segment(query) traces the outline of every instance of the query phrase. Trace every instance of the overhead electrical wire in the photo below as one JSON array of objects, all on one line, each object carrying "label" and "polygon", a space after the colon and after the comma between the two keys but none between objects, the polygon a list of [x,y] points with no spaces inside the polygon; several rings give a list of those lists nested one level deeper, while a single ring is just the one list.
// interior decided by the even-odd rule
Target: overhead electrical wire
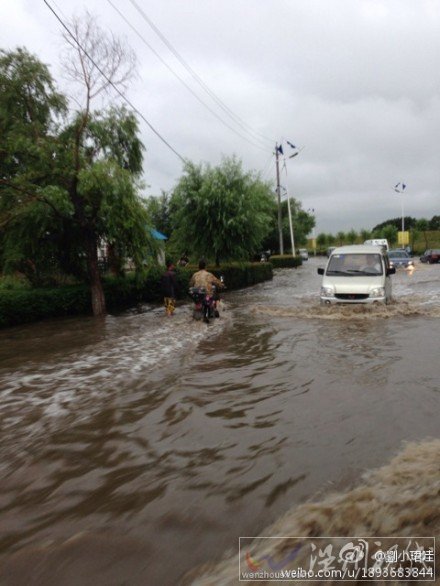
[{"label": "overhead electrical wire", "polygon": [[202,88],[217,104],[225,113],[233,119],[235,123],[242,127],[247,132],[255,137],[260,137],[272,145],[276,142],[268,137],[254,130],[227,106],[191,67],[184,59],[160,30],[152,21],[142,9],[135,0],[129,0],[134,7],[167,47],[176,58],[192,77]]},{"label": "overhead electrical wire", "polygon": [[264,170],[262,172],[262,176],[264,180],[275,165],[275,154],[273,153],[272,152],[269,158],[264,166]]},{"label": "overhead electrical wire", "polygon": [[186,159],[175,149],[170,144],[154,127],[142,113],[123,93],[111,80],[93,59],[87,51],[82,46],[62,19],[53,8],[47,0],[43,0],[46,5],[58,21],[75,43],[98,71],[118,94],[140,117],[148,126],[152,131],[183,163],[186,163]]},{"label": "overhead electrical wire", "polygon": [[[242,134],[234,128],[216,113],[209,105],[204,102],[179,74],[175,72],[172,68],[150,44],[145,39],[142,35],[115,5],[111,0],[106,0],[111,6],[140,39],[154,54],[169,71],[176,77],[197,100],[216,118],[230,130],[253,146],[262,150],[267,151],[267,148],[263,147],[263,143],[257,144]],[[261,140],[257,138],[256,140]]]}]

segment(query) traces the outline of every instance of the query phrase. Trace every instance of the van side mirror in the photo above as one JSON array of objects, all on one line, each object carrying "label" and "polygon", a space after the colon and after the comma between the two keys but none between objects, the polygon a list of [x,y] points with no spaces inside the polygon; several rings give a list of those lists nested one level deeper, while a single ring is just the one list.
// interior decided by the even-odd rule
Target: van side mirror
[{"label": "van side mirror", "polygon": [[390,275],[392,275],[396,273],[396,268],[394,267],[389,267],[386,272],[387,276]]},{"label": "van side mirror", "polygon": [[324,275],[324,268],[318,268],[317,271],[318,274],[320,275]]}]

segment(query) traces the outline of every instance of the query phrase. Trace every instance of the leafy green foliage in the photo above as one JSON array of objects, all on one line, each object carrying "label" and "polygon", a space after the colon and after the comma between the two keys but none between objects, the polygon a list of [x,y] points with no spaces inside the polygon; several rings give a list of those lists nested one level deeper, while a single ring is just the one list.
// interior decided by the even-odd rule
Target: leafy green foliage
[{"label": "leafy green foliage", "polygon": [[358,233],[353,229],[351,229],[347,234],[347,239],[350,244],[355,244],[356,241],[358,237]]},{"label": "leafy green foliage", "polygon": [[[315,225],[315,220],[314,216],[302,210],[301,202],[291,197],[291,209],[295,243],[296,247],[307,245],[307,237],[313,229]],[[263,250],[279,250],[278,217],[278,207],[277,202],[273,200],[272,205],[270,225],[271,230],[269,234],[265,239],[262,246]],[[284,249],[291,249],[290,232],[287,201],[281,203],[282,221],[282,226]]]},{"label": "leafy green foliage", "polygon": [[263,239],[268,232],[271,218],[272,198],[270,185],[261,181],[254,173],[245,173],[240,162],[234,158],[223,160],[222,164],[215,168],[187,163],[184,174],[174,190],[171,202],[171,216],[176,239],[180,243],[181,249],[197,255],[215,259],[217,265],[221,260],[236,259],[247,259],[254,251],[259,249]]},{"label": "leafy green foliage", "polygon": [[122,168],[130,171],[133,175],[138,176],[142,173],[142,154],[144,147],[137,135],[138,131],[138,125],[135,116],[127,110],[125,106],[116,107],[112,106],[104,112],[95,112],[91,117],[85,130],[84,145],[84,154],[90,162],[104,160],[112,160]]},{"label": "leafy green foliage", "polygon": [[53,156],[57,149],[56,134],[59,120],[66,110],[66,100],[61,94],[57,93],[51,76],[47,67],[24,49],[19,48],[15,51],[7,52],[0,49],[0,158],[1,178],[12,180],[18,175],[23,182],[44,184],[46,175],[53,164]]},{"label": "leafy green foliage", "polygon": [[60,149],[56,134],[61,120],[66,111],[66,99],[57,92],[47,67],[23,49],[10,52],[0,51],[0,228],[0,268],[6,271],[20,270],[30,276],[38,273],[43,266],[50,267],[57,263],[54,243],[64,213],[67,217],[70,210],[62,206],[57,209],[61,195],[59,187],[51,185],[55,166]]},{"label": "leafy green foliage", "polygon": [[150,221],[145,205],[138,196],[131,172],[118,164],[115,160],[108,159],[95,162],[83,168],[78,175],[78,193],[82,199],[83,205],[82,213],[88,225],[92,226],[97,239],[104,239],[108,242],[117,244],[119,255],[125,258],[132,258],[138,269],[142,270],[148,256],[154,253],[157,247],[148,229]]},{"label": "leafy green foliage", "polygon": [[25,277],[21,275],[11,276],[13,275],[7,275],[0,278],[0,291],[23,289],[29,289],[31,285]]},{"label": "leafy green foliage", "polygon": [[164,190],[159,197],[150,196],[146,202],[147,211],[153,227],[160,232],[170,238],[172,231],[170,212],[170,197]]},{"label": "leafy green foliage", "polygon": [[327,244],[328,239],[327,234],[323,233],[319,233],[317,237],[317,244],[319,248],[324,248]]},{"label": "leafy green foliage", "polygon": [[12,52],[0,52],[0,161],[2,174],[0,178],[0,270],[11,273],[17,271],[25,274],[35,286],[47,282],[49,274],[68,273],[84,280],[95,270],[95,285],[97,281],[96,247],[103,240],[112,245],[121,265],[127,257],[131,258],[139,271],[144,270],[147,257],[155,257],[156,244],[149,232],[150,221],[145,205],[139,196],[143,146],[139,139],[136,117],[124,107],[111,107],[103,111],[80,111],[67,121],[66,99],[57,90],[47,67],[23,49]]},{"label": "leafy green foliage", "polygon": [[339,246],[343,245],[347,238],[345,232],[341,231],[339,231],[336,235],[336,241],[338,245]]},{"label": "leafy green foliage", "polygon": [[398,230],[394,225],[389,224],[380,230],[380,238],[386,238],[390,246],[394,246],[397,242]]},{"label": "leafy green foliage", "polygon": [[431,219],[429,223],[429,230],[433,231],[440,230],[440,215],[434,215]]},{"label": "leafy green foliage", "polygon": [[[389,219],[382,222],[373,227],[372,231],[375,232],[380,233],[382,229],[388,225],[394,225],[399,232],[401,230],[402,220],[400,216],[395,218]],[[407,230],[414,228],[416,223],[416,219],[409,216],[404,216],[404,223]]]},{"label": "leafy green foliage", "polygon": [[360,236],[362,243],[367,240],[371,239],[371,231],[370,231],[366,229],[362,229],[360,232]]},{"label": "leafy green foliage", "polygon": [[415,226],[415,231],[420,232],[423,234],[424,239],[425,243],[425,247],[428,248],[428,237],[427,233],[429,229],[429,222],[426,218],[422,218],[418,220],[417,219]]}]

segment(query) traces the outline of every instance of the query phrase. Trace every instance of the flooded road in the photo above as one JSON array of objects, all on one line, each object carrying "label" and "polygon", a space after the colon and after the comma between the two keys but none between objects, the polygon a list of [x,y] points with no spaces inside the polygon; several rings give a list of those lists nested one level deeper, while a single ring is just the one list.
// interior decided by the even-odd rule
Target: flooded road
[{"label": "flooded road", "polygon": [[175,584],[195,565],[218,559],[225,550],[236,550],[239,535],[256,535],[293,506],[330,491],[354,485],[364,471],[382,465],[401,449],[403,441],[439,437],[440,265],[417,265],[413,274],[400,270],[393,278],[394,303],[386,307],[320,307],[318,294],[321,281],[315,270],[325,262],[313,258],[297,270],[278,270],[273,281],[226,295],[223,317],[210,326],[192,321],[188,304],[180,307],[173,319],[165,319],[161,308],[150,306],[103,319],[79,318],[46,322],[0,331],[0,584],[106,584]]}]

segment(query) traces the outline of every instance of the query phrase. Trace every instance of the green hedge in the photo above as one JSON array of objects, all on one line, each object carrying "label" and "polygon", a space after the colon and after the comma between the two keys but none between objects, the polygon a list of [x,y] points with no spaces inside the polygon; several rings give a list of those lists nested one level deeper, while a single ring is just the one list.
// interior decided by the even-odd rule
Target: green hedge
[{"label": "green hedge", "polygon": [[231,263],[223,265],[219,268],[212,266],[206,268],[219,278],[222,274],[224,278],[225,284],[229,290],[243,288],[264,281],[269,280],[273,278],[273,271],[272,266],[268,263]]},{"label": "green hedge", "polygon": [[[219,268],[213,265],[207,266],[207,270],[219,278],[223,276],[227,289],[232,290],[247,287],[263,281],[269,280],[273,278],[273,269],[270,263],[252,263],[234,263],[222,264]],[[189,281],[193,273],[197,271],[198,267],[194,265],[188,265],[183,269],[177,269],[177,277],[181,292],[181,296],[185,296],[189,286]]]},{"label": "green hedge", "polygon": [[[91,313],[90,289],[84,284],[47,289],[9,289],[0,291],[0,327],[8,326],[35,321],[46,318]],[[103,283],[107,308],[111,311],[135,305],[142,302],[158,302],[162,300],[160,279],[164,271],[163,268],[155,267],[150,269],[145,278],[139,279],[134,275],[129,275],[123,278],[106,278]],[[217,276],[223,275],[226,285],[229,290],[245,287],[272,278],[272,265],[268,263],[232,263],[219,267],[207,267]],[[177,271],[177,277],[180,291],[179,298],[186,298],[190,278],[198,267],[186,267]]]},{"label": "green hedge", "polygon": [[270,257],[270,262],[274,268],[289,268],[293,267],[295,268],[302,265],[302,260],[299,256],[285,255],[274,255]]},{"label": "green hedge", "polygon": [[87,288],[81,285],[54,289],[33,289],[27,290],[23,289],[9,290],[0,292],[0,327],[12,325],[34,321],[45,318],[79,314],[91,312],[91,307],[90,294]]}]

